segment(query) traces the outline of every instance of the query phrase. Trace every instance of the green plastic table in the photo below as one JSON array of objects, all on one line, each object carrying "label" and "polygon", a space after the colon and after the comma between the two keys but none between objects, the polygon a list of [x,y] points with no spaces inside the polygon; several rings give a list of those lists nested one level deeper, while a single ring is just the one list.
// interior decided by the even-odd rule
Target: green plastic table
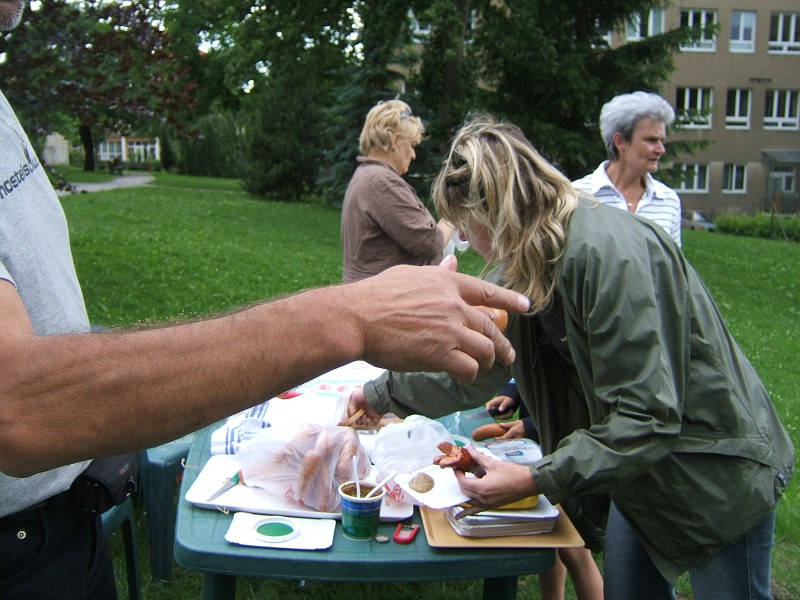
[{"label": "green plastic table", "polygon": [[[353,541],[344,537],[337,521],[332,548],[322,551],[305,551],[248,547],[229,544],[224,538],[234,515],[196,507],[183,499],[210,455],[210,434],[221,423],[203,430],[196,435],[187,459],[178,504],[175,541],[175,559],[185,568],[203,573],[203,600],[234,600],[237,576],[284,579],[353,582],[411,582],[468,579],[484,579],[483,600],[513,600],[516,596],[518,575],[541,573],[554,565],[555,551],[549,548],[475,549],[436,548],[429,545],[422,529],[411,544]],[[488,421],[479,419],[465,422],[460,418],[446,417],[441,420],[452,432],[464,435],[474,427]],[[381,523],[379,533],[392,538],[396,523]],[[416,508],[410,521],[421,525],[420,513]]]}]

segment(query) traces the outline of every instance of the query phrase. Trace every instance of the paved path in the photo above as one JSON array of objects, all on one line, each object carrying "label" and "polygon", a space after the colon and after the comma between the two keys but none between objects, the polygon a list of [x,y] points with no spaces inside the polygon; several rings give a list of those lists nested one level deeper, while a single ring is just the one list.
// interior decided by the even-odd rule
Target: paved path
[{"label": "paved path", "polygon": [[95,183],[78,183],[72,184],[75,191],[57,190],[58,195],[67,195],[71,193],[77,193],[103,191],[123,187],[134,187],[150,183],[154,179],[152,175],[136,173],[137,174],[124,174],[111,181]]}]

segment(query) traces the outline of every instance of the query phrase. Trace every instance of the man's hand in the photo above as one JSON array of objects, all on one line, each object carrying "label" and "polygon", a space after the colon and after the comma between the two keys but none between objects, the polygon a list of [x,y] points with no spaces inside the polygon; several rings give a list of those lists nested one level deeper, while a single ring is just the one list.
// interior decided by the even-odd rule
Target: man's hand
[{"label": "man's hand", "polygon": [[356,295],[351,306],[360,322],[355,331],[362,332],[363,360],[397,371],[444,371],[460,381],[472,381],[480,370],[489,369],[496,359],[509,365],[516,357],[512,346],[497,328],[489,316],[473,306],[485,305],[517,313],[529,311],[530,302],[522,295],[476,278],[455,272],[457,261],[452,255],[438,267],[395,267],[352,285]]}]

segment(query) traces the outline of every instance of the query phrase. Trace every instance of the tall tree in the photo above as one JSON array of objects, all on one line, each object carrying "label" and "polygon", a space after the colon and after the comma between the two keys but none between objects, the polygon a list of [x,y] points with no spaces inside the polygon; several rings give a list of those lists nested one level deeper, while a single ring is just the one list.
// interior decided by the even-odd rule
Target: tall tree
[{"label": "tall tree", "polygon": [[453,134],[469,112],[474,109],[478,101],[474,61],[466,49],[472,44],[475,0],[434,0],[427,3],[416,2],[415,11],[421,21],[431,24],[430,32],[422,47],[419,66],[413,79],[421,106],[420,110],[425,116],[427,138],[420,149],[418,161],[420,170],[426,174],[423,178],[425,188],[429,187],[433,176],[440,166],[442,156]]},{"label": "tall tree", "polygon": [[253,193],[270,196],[287,192],[296,200],[303,191],[313,191],[322,155],[321,137],[325,118],[323,108],[331,102],[331,89],[337,83],[344,57],[343,46],[346,42],[346,13],[351,1],[298,3],[291,0],[278,0],[265,7],[254,8],[241,18],[236,29],[238,43],[229,45],[227,52],[236,70],[236,65],[251,66],[250,70],[242,69],[243,83],[252,99],[245,104],[256,109],[257,114],[252,125],[248,172],[245,176],[245,187]]},{"label": "tall tree", "polygon": [[411,40],[408,17],[410,1],[400,1],[382,4],[360,1],[354,6],[360,25],[355,29],[352,43],[348,49],[349,60],[343,68],[344,83],[333,91],[334,100],[327,112],[331,122],[325,133],[326,137],[325,165],[320,182],[323,197],[327,203],[336,206],[341,205],[349,181],[355,167],[355,159],[359,152],[358,139],[367,113],[377,102],[400,96],[404,75],[396,69],[406,70],[410,69],[408,51]]},{"label": "tall tree", "polygon": [[481,63],[480,74],[483,94],[480,107],[507,119],[520,126],[546,156],[572,178],[581,176],[596,165],[605,154],[597,125],[600,108],[608,100],[619,93],[637,90],[658,91],[674,68],[672,56],[681,44],[696,36],[698,32],[687,29],[676,29],[613,49],[609,48],[604,38],[611,29],[623,27],[634,12],[647,10],[659,4],[651,1],[629,0],[607,0],[601,3],[590,0],[539,0],[535,2],[484,2],[476,29],[475,50]]},{"label": "tall tree", "polygon": [[84,170],[94,170],[94,132],[126,133],[133,127],[156,121],[180,128],[185,113],[192,110],[194,85],[170,48],[170,39],[159,25],[161,4],[160,0],[139,0],[123,3],[98,0],[71,1],[51,0],[40,3],[39,10],[31,11],[23,25],[5,36],[2,49],[8,54],[3,67],[5,92],[17,106],[22,106],[22,117],[38,131],[48,132],[67,115],[77,120],[85,153]]}]

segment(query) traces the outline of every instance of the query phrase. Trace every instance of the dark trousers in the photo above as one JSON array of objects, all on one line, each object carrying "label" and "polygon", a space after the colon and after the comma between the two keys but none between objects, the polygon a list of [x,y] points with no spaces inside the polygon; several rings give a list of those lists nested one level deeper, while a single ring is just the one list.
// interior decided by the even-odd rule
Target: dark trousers
[{"label": "dark trousers", "polygon": [[40,507],[0,518],[0,600],[117,600],[114,575],[107,543],[103,534],[100,516],[76,509],[71,494],[65,493],[53,497]]}]

